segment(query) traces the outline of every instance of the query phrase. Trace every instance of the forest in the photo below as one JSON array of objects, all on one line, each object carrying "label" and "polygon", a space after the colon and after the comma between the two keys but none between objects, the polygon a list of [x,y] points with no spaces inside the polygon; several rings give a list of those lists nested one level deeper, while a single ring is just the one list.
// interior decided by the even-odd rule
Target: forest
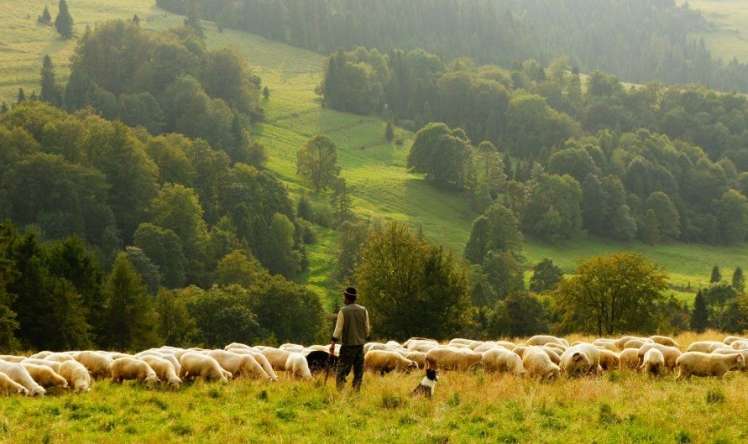
[{"label": "forest", "polygon": [[568,56],[573,66],[584,72],[599,70],[611,73],[629,82],[697,83],[723,90],[748,92],[748,66],[735,60],[721,61],[713,55],[697,35],[711,26],[701,13],[673,0],[499,0],[448,0],[436,2],[429,0],[383,0],[374,3],[362,0],[157,0],[161,8],[184,15],[193,14],[215,21],[221,26],[253,32],[274,40],[325,53],[365,46],[385,52],[396,49],[423,49],[447,59],[469,57],[480,63],[492,63],[507,67],[518,61],[534,59],[546,65],[559,56]]}]

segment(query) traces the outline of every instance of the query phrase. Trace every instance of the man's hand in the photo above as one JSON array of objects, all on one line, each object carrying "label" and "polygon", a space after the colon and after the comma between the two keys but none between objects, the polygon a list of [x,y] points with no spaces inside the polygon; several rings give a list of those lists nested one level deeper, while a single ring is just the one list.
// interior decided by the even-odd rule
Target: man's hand
[{"label": "man's hand", "polygon": [[329,349],[329,353],[331,356],[335,356],[335,344],[336,343],[332,342]]}]

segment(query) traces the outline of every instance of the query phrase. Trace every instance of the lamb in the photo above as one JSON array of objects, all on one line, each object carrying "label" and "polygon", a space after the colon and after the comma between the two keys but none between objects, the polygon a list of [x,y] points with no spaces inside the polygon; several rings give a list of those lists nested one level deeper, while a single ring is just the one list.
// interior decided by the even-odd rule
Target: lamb
[{"label": "lamb", "polygon": [[593,359],[585,349],[581,348],[577,345],[568,349],[561,355],[560,371],[569,377],[574,377],[583,376],[594,372],[596,368],[596,365]]},{"label": "lamb", "polygon": [[737,353],[733,354],[709,354],[698,352],[687,352],[680,356],[677,361],[677,366],[679,371],[676,380],[686,379],[691,377],[692,375],[705,377],[710,376],[723,377],[728,371],[741,370],[745,367],[745,360],[742,354]]},{"label": "lamb", "polygon": [[522,359],[516,354],[508,350],[501,348],[494,348],[494,349],[484,352],[482,358],[483,367],[488,371],[511,373],[515,375],[520,376],[524,374],[525,370],[523,366]]},{"label": "lamb", "polygon": [[673,338],[666,336],[658,335],[654,335],[649,337],[651,340],[658,344],[671,347],[675,347],[678,348],[679,344]]},{"label": "lamb", "polygon": [[181,369],[180,377],[184,380],[189,377],[192,379],[199,377],[209,381],[220,381],[226,384],[231,377],[231,373],[223,369],[216,360],[209,356],[198,352],[191,351],[182,354],[180,359]]},{"label": "lamb", "polygon": [[241,376],[249,378],[256,378],[270,380],[270,377],[252,355],[248,354],[239,354],[221,350],[212,350],[206,353],[220,364],[222,368],[230,372],[234,378]]},{"label": "lamb", "polygon": [[151,354],[148,354],[139,358],[148,364],[152,368],[159,380],[166,383],[173,388],[179,388],[183,382],[177,375],[177,373],[172,363],[168,360]]},{"label": "lamb", "polygon": [[662,352],[656,348],[650,348],[644,355],[642,363],[640,367],[644,372],[650,376],[655,377],[661,376],[664,372],[665,368],[665,358]]},{"label": "lamb", "polygon": [[429,368],[449,370],[467,370],[474,366],[480,364],[482,358],[482,354],[473,352],[472,350],[464,348],[458,348],[447,346],[440,346],[430,350],[426,354],[426,367]]},{"label": "lamb", "polygon": [[107,378],[111,377],[111,372],[110,367],[113,360],[107,354],[91,351],[82,351],[75,359],[84,366],[94,378]]},{"label": "lamb", "polygon": [[618,369],[620,364],[620,360],[618,354],[608,349],[599,349],[600,356],[600,366],[603,370],[608,371]]},{"label": "lamb", "polygon": [[46,392],[46,390],[36,382],[22,365],[17,363],[8,363],[4,361],[0,361],[0,372],[5,374],[12,380],[26,388],[30,396],[43,396]]},{"label": "lamb", "polygon": [[91,377],[86,367],[74,360],[69,360],[61,363],[58,373],[66,379],[68,383],[68,386],[73,388],[75,392],[82,392],[90,390],[91,382]]},{"label": "lamb", "polygon": [[678,348],[666,346],[659,344],[653,343],[655,344],[646,344],[641,347],[638,351],[638,355],[640,364],[644,362],[644,356],[647,351],[653,348],[655,348],[660,351],[663,355],[665,360],[665,366],[667,370],[672,371],[675,369],[677,360],[681,355],[682,353]]},{"label": "lamb", "polygon": [[304,355],[300,353],[291,353],[288,357],[285,367],[286,370],[291,377],[302,379],[311,379],[312,377],[311,372],[309,368],[308,363]]},{"label": "lamb", "polygon": [[619,361],[619,367],[621,371],[626,370],[636,370],[639,368],[640,362],[638,353],[638,349],[625,349],[618,354]]},{"label": "lamb", "polygon": [[23,386],[12,380],[9,376],[4,373],[0,373],[0,391],[4,394],[17,394],[28,395],[29,391]]},{"label": "lamb", "polygon": [[569,346],[568,342],[564,339],[549,335],[536,335],[527,340],[527,345],[532,346],[541,346],[545,345],[549,343],[554,343],[562,345],[567,347]]},{"label": "lamb", "polygon": [[117,359],[111,362],[110,367],[112,382],[121,383],[126,380],[136,380],[144,384],[149,388],[160,382],[156,372],[145,361],[135,358],[126,357]]},{"label": "lamb", "polygon": [[687,352],[693,352],[710,353],[715,350],[724,346],[724,344],[720,342],[716,341],[698,341],[690,344],[687,349]]},{"label": "lamb", "polygon": [[525,370],[529,376],[544,381],[550,381],[558,378],[560,374],[560,370],[559,366],[553,363],[548,356],[542,349],[528,348],[525,352],[522,362]]},{"label": "lamb", "polygon": [[49,367],[41,365],[37,365],[28,363],[20,363],[28,372],[35,382],[45,388],[54,387],[67,388],[69,383],[60,375]]},{"label": "lamb", "polygon": [[396,352],[384,350],[373,350],[366,353],[364,359],[364,368],[369,371],[378,372],[383,375],[392,371],[399,371],[408,372],[419,367],[417,363],[406,358]]}]

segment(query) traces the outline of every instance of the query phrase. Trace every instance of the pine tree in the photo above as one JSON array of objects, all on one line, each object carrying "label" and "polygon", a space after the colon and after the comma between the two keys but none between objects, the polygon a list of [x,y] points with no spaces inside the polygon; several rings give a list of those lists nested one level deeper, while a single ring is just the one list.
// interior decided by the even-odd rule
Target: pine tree
[{"label": "pine tree", "polygon": [[341,178],[338,178],[333,186],[333,194],[331,198],[331,204],[335,217],[336,224],[339,226],[353,219],[353,213],[351,209],[352,205],[350,196],[347,189],[347,185],[345,179]]},{"label": "pine tree", "polygon": [[263,89],[263,98],[266,100],[268,100],[270,96],[270,91],[267,85]]},{"label": "pine tree", "polygon": [[714,284],[718,283],[722,281],[722,278],[721,273],[719,267],[715,265],[712,270],[710,279],[710,283]]},{"label": "pine tree", "polygon": [[55,27],[59,34],[65,39],[69,39],[73,37],[74,33],[74,21],[69,11],[68,6],[66,0],[60,0],[59,7],[59,11],[57,16],[55,20]]},{"label": "pine tree", "polygon": [[56,83],[54,67],[51,59],[49,55],[45,55],[41,72],[41,92],[40,96],[41,100],[56,106],[61,106],[61,94],[60,89]]},{"label": "pine tree", "polygon": [[394,130],[393,126],[391,122],[387,122],[387,124],[385,134],[385,138],[388,143],[392,143],[394,139]]},{"label": "pine tree", "polygon": [[51,23],[51,15],[49,11],[48,6],[45,5],[42,15],[39,16],[37,20],[39,24],[46,25],[50,25]]},{"label": "pine tree", "polygon": [[17,103],[21,103],[27,100],[26,99],[25,93],[23,88],[19,88],[18,94],[17,97]]},{"label": "pine tree", "polygon": [[140,26],[140,24],[141,20],[137,14],[135,14],[132,19],[132,23],[136,26]]},{"label": "pine tree", "polygon": [[691,328],[695,331],[699,333],[703,332],[706,328],[708,323],[708,312],[705,299],[702,291],[699,291],[695,298],[694,303],[694,307],[691,316]]},{"label": "pine tree", "polygon": [[742,268],[738,266],[735,270],[732,277],[732,286],[737,292],[742,294],[745,290],[745,279],[744,274]]}]

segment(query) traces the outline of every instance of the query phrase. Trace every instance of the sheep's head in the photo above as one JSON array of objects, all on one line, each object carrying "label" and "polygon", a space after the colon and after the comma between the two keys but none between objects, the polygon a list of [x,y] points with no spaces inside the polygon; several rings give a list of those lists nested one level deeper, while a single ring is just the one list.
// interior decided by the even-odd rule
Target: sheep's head
[{"label": "sheep's head", "polygon": [[738,369],[742,369],[745,368],[745,359],[743,355],[742,354],[738,354],[736,358],[736,365]]}]

